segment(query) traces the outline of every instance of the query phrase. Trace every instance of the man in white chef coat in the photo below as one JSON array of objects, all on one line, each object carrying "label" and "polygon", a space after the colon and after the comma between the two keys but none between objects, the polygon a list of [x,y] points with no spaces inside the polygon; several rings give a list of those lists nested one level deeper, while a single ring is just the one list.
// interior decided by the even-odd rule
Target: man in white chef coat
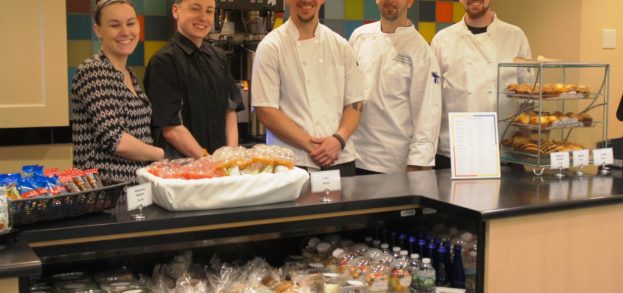
[{"label": "man in white chef coat", "polygon": [[339,169],[342,176],[355,176],[355,149],[350,137],[358,126],[363,107],[363,96],[361,88],[361,75],[352,50],[345,39],[319,22],[319,11],[325,0],[286,0],[286,4],[290,6],[290,18],[283,25],[269,33],[259,45],[254,59],[251,88],[252,92],[252,104],[256,111],[260,120],[268,129],[267,144],[274,144],[292,148],[296,155],[296,165],[310,171]]},{"label": "man in white chef coat", "polygon": [[438,63],[430,47],[407,17],[408,10],[413,4],[414,0],[375,0],[382,16],[380,21],[364,25],[356,29],[351,36],[349,41],[355,52],[359,66],[364,74],[364,93],[367,99],[366,106],[359,127],[353,136],[357,154],[356,164],[358,175],[381,173],[393,173],[420,170],[434,166],[441,119],[441,90]]},{"label": "man in white chef coat", "polygon": [[[523,31],[518,27],[501,21],[491,9],[493,0],[459,0],[463,6],[466,13],[463,20],[437,33],[433,39],[431,46],[437,58],[441,72],[443,108],[439,147],[436,163],[436,168],[450,168],[450,153],[448,119],[448,112],[497,112],[497,89],[498,62],[512,62],[515,57],[530,58],[531,54],[529,43]],[[528,72],[506,69],[500,73],[500,86],[504,87],[512,82],[528,82]],[[517,110],[508,99],[500,99],[501,116]]]}]

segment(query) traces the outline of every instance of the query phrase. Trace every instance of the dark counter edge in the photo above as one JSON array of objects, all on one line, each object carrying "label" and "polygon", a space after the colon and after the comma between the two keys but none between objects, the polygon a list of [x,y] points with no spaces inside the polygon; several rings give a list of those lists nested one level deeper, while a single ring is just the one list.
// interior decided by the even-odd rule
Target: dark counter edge
[{"label": "dark counter edge", "polygon": [[546,204],[539,206],[533,206],[499,209],[481,212],[481,220],[486,221],[512,217],[524,216],[554,212],[565,211],[610,205],[615,204],[623,204],[623,196],[603,196],[605,197],[600,197],[583,200],[578,200],[570,202],[559,202]]},{"label": "dark counter edge", "polygon": [[[162,211],[166,215],[179,215],[175,217],[165,217],[157,219],[142,221],[130,221],[79,225],[68,227],[24,227],[18,236],[20,240],[27,243],[60,240],[71,238],[91,237],[140,232],[152,231],[209,225],[291,217],[360,210],[414,204],[419,204],[419,197],[409,195],[388,198],[317,204],[297,206],[292,203],[288,203],[254,206],[242,208],[222,209],[210,211],[194,212],[175,212]],[[145,214],[148,215],[149,209],[161,209],[157,207],[148,207]]]},{"label": "dark counter edge", "polygon": [[10,278],[15,277],[37,275],[41,274],[42,269],[42,265],[41,261],[31,248],[24,243],[10,243],[4,244],[6,248],[0,251],[0,278]]}]

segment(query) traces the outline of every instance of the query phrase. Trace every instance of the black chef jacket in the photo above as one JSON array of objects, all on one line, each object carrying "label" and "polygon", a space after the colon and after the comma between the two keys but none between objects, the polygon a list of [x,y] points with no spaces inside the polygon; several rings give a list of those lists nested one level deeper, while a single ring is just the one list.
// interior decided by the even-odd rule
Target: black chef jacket
[{"label": "black chef jacket", "polygon": [[145,72],[144,86],[152,106],[152,133],[154,137],[154,144],[164,149],[168,158],[175,158],[183,156],[165,141],[161,129],[162,127],[184,125],[191,133],[200,145],[212,153],[220,147],[226,145],[225,118],[226,109],[240,111],[244,109],[239,88],[232,77],[226,57],[223,51],[206,43],[197,49],[195,44],[177,31],[172,39],[151,58]]}]

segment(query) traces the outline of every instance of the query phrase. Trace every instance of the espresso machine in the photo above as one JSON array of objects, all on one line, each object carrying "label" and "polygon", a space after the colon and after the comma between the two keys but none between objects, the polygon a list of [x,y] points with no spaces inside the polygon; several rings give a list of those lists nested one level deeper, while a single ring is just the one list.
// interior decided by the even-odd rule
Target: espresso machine
[{"label": "espresso machine", "polygon": [[222,49],[227,53],[228,59],[234,79],[239,81],[245,110],[238,113],[239,131],[243,142],[248,138],[254,140],[263,140],[265,133],[265,129],[260,123],[255,113],[251,107],[252,67],[256,49],[259,43],[267,33],[271,31],[278,15],[285,10],[284,0],[216,0],[216,12],[213,30],[208,37],[209,43]]}]

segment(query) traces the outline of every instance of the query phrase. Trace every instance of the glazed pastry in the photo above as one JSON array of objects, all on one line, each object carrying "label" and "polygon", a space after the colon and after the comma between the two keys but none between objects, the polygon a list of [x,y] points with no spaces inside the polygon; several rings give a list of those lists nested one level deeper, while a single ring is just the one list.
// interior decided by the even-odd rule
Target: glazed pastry
[{"label": "glazed pastry", "polygon": [[508,91],[511,92],[515,92],[516,89],[518,85],[517,83],[512,83],[510,84],[506,87],[507,92]]},{"label": "glazed pastry", "polygon": [[578,85],[576,88],[576,92],[584,94],[588,94],[590,91],[588,87],[589,86],[582,85]]}]

